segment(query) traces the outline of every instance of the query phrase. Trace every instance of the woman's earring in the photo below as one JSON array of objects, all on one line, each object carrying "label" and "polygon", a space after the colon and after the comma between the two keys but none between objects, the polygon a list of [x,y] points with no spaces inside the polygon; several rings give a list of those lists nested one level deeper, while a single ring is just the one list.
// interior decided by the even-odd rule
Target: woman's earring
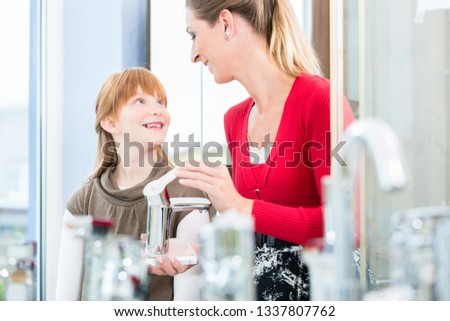
[{"label": "woman's earring", "polygon": [[226,32],[224,37],[227,41],[229,38],[229,32]]}]

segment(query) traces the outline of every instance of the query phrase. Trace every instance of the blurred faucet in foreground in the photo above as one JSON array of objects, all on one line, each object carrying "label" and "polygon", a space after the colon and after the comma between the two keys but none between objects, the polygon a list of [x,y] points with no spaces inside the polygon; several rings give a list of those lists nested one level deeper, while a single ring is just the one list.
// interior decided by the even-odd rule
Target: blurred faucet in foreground
[{"label": "blurred faucet in foreground", "polygon": [[[357,300],[361,298],[359,280],[353,275],[353,253],[357,242],[354,205],[355,201],[355,185],[360,157],[364,150],[372,156],[377,174],[380,186],[385,191],[392,191],[402,189],[406,184],[406,175],[401,146],[398,138],[394,131],[382,121],[371,119],[354,121],[345,131],[343,139],[345,143],[340,154],[346,164],[339,164],[333,177],[325,177],[324,185],[325,202],[324,206],[325,218],[325,246],[323,255],[328,257],[329,266],[336,269],[333,276],[334,280],[327,280],[333,284],[312,285],[313,300]],[[326,295],[326,297],[315,297],[314,292],[314,287],[323,289],[315,291]],[[365,262],[361,262],[361,269],[365,269]],[[322,282],[318,277],[315,281]],[[311,269],[314,274],[314,266]],[[313,275],[312,284],[315,279]],[[326,273],[333,273],[331,270]]]},{"label": "blurred faucet in foreground", "polygon": [[[423,300],[427,301],[434,300],[450,300],[450,206],[446,205],[413,208],[394,213],[393,218],[394,230],[391,239],[391,273],[392,285],[382,293],[385,297],[403,300]],[[405,297],[400,294],[409,294]]]},{"label": "blurred faucet in foreground", "polygon": [[228,210],[215,218],[211,224],[202,227],[200,234],[202,278],[202,284],[201,282],[203,300],[210,301],[251,301],[256,299],[256,292],[253,279],[254,255],[254,221],[252,217],[239,213],[234,210]]}]

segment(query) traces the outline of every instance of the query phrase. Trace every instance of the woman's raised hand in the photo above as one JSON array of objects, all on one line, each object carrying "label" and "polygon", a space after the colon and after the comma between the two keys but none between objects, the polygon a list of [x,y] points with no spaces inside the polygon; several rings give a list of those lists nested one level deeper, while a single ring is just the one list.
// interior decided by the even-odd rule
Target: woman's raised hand
[{"label": "woman's raised hand", "polygon": [[253,200],[246,199],[239,194],[235,188],[227,168],[223,165],[217,166],[209,166],[203,163],[193,166],[192,164],[186,163],[184,167],[177,168],[175,173],[179,180],[180,184],[199,189],[207,193],[212,203],[218,212],[223,212],[232,208],[237,210],[245,214],[251,214],[253,204]]}]

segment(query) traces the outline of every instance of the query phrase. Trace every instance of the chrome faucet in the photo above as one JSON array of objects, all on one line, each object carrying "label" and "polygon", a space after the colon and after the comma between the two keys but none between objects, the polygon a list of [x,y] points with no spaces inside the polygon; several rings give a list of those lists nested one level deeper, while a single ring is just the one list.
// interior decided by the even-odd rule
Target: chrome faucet
[{"label": "chrome faucet", "polygon": [[[354,277],[352,265],[355,246],[357,238],[355,234],[354,189],[360,156],[364,149],[372,156],[377,174],[380,186],[384,191],[392,191],[402,189],[407,183],[405,168],[400,142],[394,131],[382,121],[373,119],[355,121],[346,130],[343,138],[345,142],[340,155],[346,164],[339,164],[333,177],[328,177],[324,180],[325,202],[324,206],[325,218],[325,236],[326,242],[325,251],[332,251],[336,261],[335,288],[327,299],[342,300],[360,300],[360,288],[359,281]],[[360,267],[365,269],[365,262],[363,262]]]},{"label": "chrome faucet", "polygon": [[211,203],[207,198],[190,197],[170,198],[166,186],[176,178],[175,173],[175,169],[173,169],[160,178],[147,184],[144,188],[143,193],[147,199],[148,205],[146,233],[146,242],[145,251],[152,264],[156,264],[156,258],[167,254],[169,249],[170,229],[170,222],[171,214],[175,212],[192,210],[209,211]]}]

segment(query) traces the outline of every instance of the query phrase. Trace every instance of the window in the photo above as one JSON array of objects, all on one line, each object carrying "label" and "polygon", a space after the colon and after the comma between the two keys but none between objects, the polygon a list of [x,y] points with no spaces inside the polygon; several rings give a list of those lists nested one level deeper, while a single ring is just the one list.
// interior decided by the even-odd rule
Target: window
[{"label": "window", "polygon": [[[37,271],[39,264],[36,260],[37,223],[36,204],[33,200],[36,193],[35,182],[32,178],[35,174],[34,170],[37,163],[36,158],[36,145],[33,136],[35,125],[32,121],[36,106],[36,97],[34,89],[36,84],[35,67],[31,62],[35,47],[37,43],[31,32],[36,21],[37,4],[35,2],[7,0],[0,3],[0,39],[2,39],[2,49],[0,53],[0,136],[2,150],[0,154],[0,209],[0,300],[32,300],[38,298],[37,287]],[[15,274],[26,275],[24,282],[11,281]]]},{"label": "window", "polygon": [[[201,151],[210,156],[221,155],[220,159],[225,162],[226,140],[223,125],[223,116],[230,107],[243,100],[249,96],[243,86],[236,81],[226,84],[217,85],[210,72],[199,63],[195,64],[190,62],[191,41],[186,32],[185,11],[185,0],[164,1],[158,0],[151,0],[150,26],[151,34],[150,53],[151,69],[159,77],[166,89],[168,98],[168,109],[172,117],[167,139],[169,150],[169,156],[176,160],[185,160],[190,145],[191,153],[195,144],[203,149],[196,148],[196,156]],[[311,1],[292,1],[293,6],[299,17],[308,24],[310,20],[309,10]],[[222,146],[218,154],[215,147]],[[210,157],[208,161],[216,161]]]},{"label": "window", "polygon": [[0,230],[4,237],[21,238],[26,238],[27,228],[28,193],[28,121],[29,99],[29,83],[30,35],[29,28],[30,24],[29,3],[25,1],[16,1],[10,0],[0,2],[0,33],[4,48],[0,53],[0,86],[2,93],[0,97],[0,134],[2,145],[2,151],[0,155],[0,207]]}]

